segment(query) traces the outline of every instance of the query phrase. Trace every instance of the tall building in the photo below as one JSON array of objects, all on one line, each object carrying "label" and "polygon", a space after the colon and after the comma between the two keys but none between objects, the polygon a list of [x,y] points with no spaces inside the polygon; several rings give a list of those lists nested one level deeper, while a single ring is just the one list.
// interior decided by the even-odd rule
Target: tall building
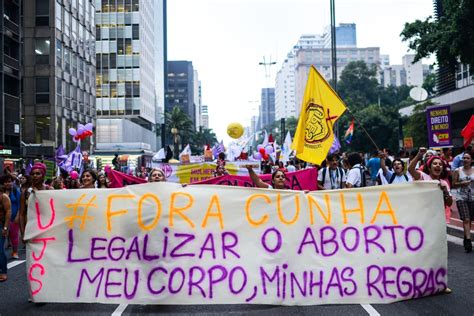
[{"label": "tall building", "polygon": [[198,78],[198,73],[196,69],[194,69],[193,77],[194,89],[194,98],[193,103],[194,101],[196,129],[197,131],[201,125],[202,102],[202,100],[201,82]]},{"label": "tall building", "polygon": [[187,114],[192,121],[195,128],[200,123],[196,121],[195,96],[194,91],[195,87],[194,72],[193,66],[191,61],[168,61],[168,80],[166,92],[167,102],[167,108],[164,112],[169,112],[176,106],[180,108],[183,112]]},{"label": "tall building", "polygon": [[1,30],[0,37],[1,58],[0,81],[0,147],[0,157],[6,157],[13,156],[18,157],[21,155],[20,148],[20,116],[21,94],[21,81],[20,77],[21,71],[21,58],[20,37],[21,31],[20,6],[19,1],[2,1],[0,7]]},{"label": "tall building", "polygon": [[[339,26],[336,26],[336,47],[357,47],[356,28],[356,23],[340,23]],[[327,26],[323,35],[324,48],[331,48],[331,31],[330,26]]]},{"label": "tall building", "polygon": [[159,7],[155,13],[155,1],[130,1],[111,0],[103,1],[96,9],[97,43],[96,41],[97,67],[96,81],[97,89],[97,141],[96,152],[101,153],[111,153],[122,152],[138,154],[157,150],[157,141],[155,129],[157,117],[157,87],[155,83],[155,63],[157,52],[163,55],[162,44],[157,46],[155,34],[155,23],[163,23],[163,11]]},{"label": "tall building", "polygon": [[[279,119],[293,116],[297,117],[300,111],[302,99],[310,66],[314,65],[327,80],[331,80],[332,74],[331,43],[330,27],[327,27],[322,35],[302,35],[296,44],[287,56],[276,76],[275,89],[275,118]],[[363,60],[368,64],[380,66],[381,60],[380,51],[378,47],[374,47],[360,48],[356,47],[356,25],[353,23],[341,23],[336,29],[337,59],[337,75],[339,77],[347,64],[352,61]],[[388,60],[388,55],[384,55],[384,60]]]},{"label": "tall building", "polygon": [[200,125],[204,128],[209,129],[209,120],[208,105],[202,105],[201,118]]},{"label": "tall building", "polygon": [[[53,156],[55,147],[62,144],[69,150],[76,146],[68,132],[69,128],[77,128],[77,124],[94,123],[96,111],[95,70],[95,38],[94,1],[88,0],[54,1],[46,0],[25,1],[23,8],[23,81],[22,138],[25,145],[25,155],[36,157],[40,155]],[[83,149],[91,149],[90,138],[82,142]]]},{"label": "tall building", "polygon": [[[331,49],[329,48],[320,48],[318,49],[301,49],[297,51],[295,58],[295,99],[296,115],[299,116],[301,104],[310,68],[313,64],[328,82],[332,76]],[[380,49],[377,47],[357,48],[337,48],[337,76],[339,77],[346,66],[353,61],[363,61],[369,65],[369,66],[374,65],[378,66],[380,63]]]},{"label": "tall building", "polygon": [[289,117],[296,116],[297,111],[296,107],[295,80],[295,60],[293,52],[290,52],[287,56],[283,63],[281,68],[278,72],[276,77],[275,90],[275,119],[277,120]]},{"label": "tall building", "polygon": [[402,65],[391,65],[387,67],[382,68],[381,83],[386,87],[391,85],[396,86],[406,85],[411,86],[419,86],[421,87],[426,77],[431,71],[429,65],[423,65],[421,61],[413,63],[415,55],[411,54],[407,54],[402,57]]},{"label": "tall building", "polygon": [[271,124],[275,121],[275,88],[263,88],[261,92],[261,102],[259,115],[261,128],[265,128]]},{"label": "tall building", "polygon": [[[155,83],[155,120],[157,124],[157,128],[160,128],[159,124],[164,123],[165,97],[166,67],[166,60],[167,56],[166,51],[166,0],[155,0],[155,8],[154,12],[155,16],[154,30],[155,40],[155,49],[154,53],[155,57],[154,67]],[[161,137],[157,139],[157,148],[162,148],[163,146]]]}]

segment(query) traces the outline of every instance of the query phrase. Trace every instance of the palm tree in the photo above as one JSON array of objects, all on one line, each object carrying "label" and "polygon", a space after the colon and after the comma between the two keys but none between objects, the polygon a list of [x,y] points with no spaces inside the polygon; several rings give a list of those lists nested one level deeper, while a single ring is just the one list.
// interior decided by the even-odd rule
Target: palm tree
[{"label": "palm tree", "polygon": [[194,132],[193,125],[192,121],[186,113],[182,111],[179,107],[175,106],[170,112],[165,113],[165,121],[168,132],[173,135],[174,139],[174,148],[175,158],[178,158],[179,154],[179,144],[181,138],[188,139],[188,141]]},{"label": "palm tree", "polygon": [[211,145],[217,142],[217,138],[215,133],[214,133],[212,129],[203,128],[201,127],[199,131],[193,134],[191,138],[191,150],[194,152],[198,153],[202,153],[202,146],[207,144]]}]

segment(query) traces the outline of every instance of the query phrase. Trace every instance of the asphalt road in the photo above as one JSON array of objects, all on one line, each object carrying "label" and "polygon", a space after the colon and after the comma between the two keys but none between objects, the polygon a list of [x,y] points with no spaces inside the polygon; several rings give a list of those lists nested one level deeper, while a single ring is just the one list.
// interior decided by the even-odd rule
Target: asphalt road
[{"label": "asphalt road", "polygon": [[449,236],[448,254],[449,286],[452,290],[452,294],[444,294],[386,305],[335,305],[291,307],[267,305],[152,305],[119,305],[97,304],[40,304],[28,303],[28,296],[24,256],[24,249],[20,254],[20,260],[9,262],[8,282],[0,283],[0,316],[45,315],[111,315],[115,316],[145,314],[152,315],[163,314],[176,315],[197,314],[204,315],[241,314],[262,316],[267,315],[275,316],[280,315],[313,315],[317,314],[330,315],[454,315],[474,315],[474,253],[465,254],[462,245],[462,240],[454,237]]}]

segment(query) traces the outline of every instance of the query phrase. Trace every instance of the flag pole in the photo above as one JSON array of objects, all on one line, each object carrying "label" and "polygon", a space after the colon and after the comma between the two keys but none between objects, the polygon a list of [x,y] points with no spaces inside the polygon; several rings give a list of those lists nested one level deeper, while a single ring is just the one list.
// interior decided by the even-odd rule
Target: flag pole
[{"label": "flag pole", "polygon": [[346,104],[346,107],[348,111],[351,115],[352,117],[358,124],[363,130],[366,134],[375,147],[376,147],[377,151],[380,151],[380,149],[377,145],[373,139],[362,124],[356,117],[354,114]]}]

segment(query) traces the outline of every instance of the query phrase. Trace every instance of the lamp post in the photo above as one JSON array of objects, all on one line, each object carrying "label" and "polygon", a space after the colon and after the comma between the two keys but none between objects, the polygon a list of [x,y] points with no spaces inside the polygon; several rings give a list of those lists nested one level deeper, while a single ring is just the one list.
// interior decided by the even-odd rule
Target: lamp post
[{"label": "lamp post", "polygon": [[176,127],[172,127],[174,128],[171,128],[171,133],[173,134],[174,148],[174,155],[176,159],[179,159],[179,150],[178,146],[179,142],[179,131]]}]

